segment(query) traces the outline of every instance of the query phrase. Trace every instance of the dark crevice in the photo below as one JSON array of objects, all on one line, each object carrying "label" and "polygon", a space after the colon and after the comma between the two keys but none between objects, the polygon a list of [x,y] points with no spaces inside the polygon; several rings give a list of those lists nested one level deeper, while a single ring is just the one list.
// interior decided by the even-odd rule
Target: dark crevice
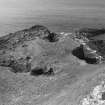
[{"label": "dark crevice", "polygon": [[105,100],[105,92],[103,92],[102,95],[102,100]]},{"label": "dark crevice", "polygon": [[34,68],[36,69],[32,69],[30,74],[34,76],[38,76],[43,74],[44,72],[42,68]]},{"label": "dark crevice", "polygon": [[50,42],[57,42],[59,39],[57,34],[55,33],[51,33],[46,37],[44,38],[46,39]]},{"label": "dark crevice", "polygon": [[78,47],[72,50],[72,54],[78,58],[82,60],[84,60],[89,64],[97,64],[97,59],[95,58],[91,58],[85,57],[84,53],[83,48],[81,45],[80,47]]},{"label": "dark crevice", "polygon": [[43,74],[47,75],[54,75],[54,71],[53,68],[51,68],[46,72]]},{"label": "dark crevice", "polygon": [[53,68],[51,68],[48,70],[44,69],[46,68],[37,67],[33,69],[32,69],[30,73],[30,75],[34,76],[47,75],[53,75],[54,73]]}]

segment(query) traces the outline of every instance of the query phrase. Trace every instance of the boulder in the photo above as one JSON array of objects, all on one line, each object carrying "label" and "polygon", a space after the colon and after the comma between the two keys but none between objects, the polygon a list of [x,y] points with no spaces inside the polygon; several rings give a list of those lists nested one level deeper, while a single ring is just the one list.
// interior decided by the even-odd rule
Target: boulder
[{"label": "boulder", "polygon": [[96,60],[96,63],[100,63],[104,62],[105,58],[105,39],[101,38],[103,39],[99,39],[95,37],[100,37],[100,36],[105,34],[105,29],[94,29],[88,28],[86,29],[80,29],[80,30],[76,32],[76,34],[75,38],[79,40],[79,41],[82,46],[83,51],[85,59],[86,58],[88,58],[92,60],[92,59]]}]

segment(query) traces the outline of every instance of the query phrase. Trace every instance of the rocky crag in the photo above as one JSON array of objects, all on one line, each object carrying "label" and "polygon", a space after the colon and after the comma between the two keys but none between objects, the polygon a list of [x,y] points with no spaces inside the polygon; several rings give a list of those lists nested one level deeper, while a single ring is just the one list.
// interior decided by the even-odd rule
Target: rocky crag
[{"label": "rocky crag", "polygon": [[53,72],[52,68],[44,67],[36,67],[36,57],[41,53],[42,49],[38,43],[38,40],[44,41],[48,42],[53,43],[59,40],[59,35],[58,35],[55,33],[49,31],[46,27],[40,25],[36,25],[28,29],[23,29],[25,30],[18,31],[14,33],[11,33],[5,36],[1,37],[0,38],[0,66],[3,66],[10,67],[12,72],[16,73],[21,72],[26,72],[26,73],[31,71],[32,73],[30,74],[34,74],[34,70],[39,72],[35,72],[36,74],[45,73],[53,73]]},{"label": "rocky crag", "polygon": [[105,39],[103,38],[101,39],[96,37],[100,37],[105,35],[105,29],[97,29],[87,28],[83,28],[85,29],[81,29],[77,31],[76,32],[75,37],[74,39],[79,42],[81,46],[80,45],[80,50],[81,48],[83,52],[82,57],[84,59],[88,62],[89,60],[89,62],[91,61],[95,61],[92,63],[101,63],[105,61]]},{"label": "rocky crag", "polygon": [[[59,45],[56,51],[56,49],[50,50],[50,48],[52,46],[54,48],[55,45],[53,45],[54,44],[61,41],[67,37],[68,35],[67,33],[67,35],[63,33],[59,34],[52,32],[44,26],[38,25],[36,25],[30,28],[19,31],[18,31],[14,33],[11,33],[5,36],[1,37],[0,38],[0,66],[10,67],[12,72],[16,73],[20,72],[21,73],[26,72],[24,73],[31,72],[31,75],[39,75],[43,73],[46,74],[54,74],[52,64],[48,64],[44,62],[39,60],[41,56],[41,54],[43,51],[43,47],[47,46],[45,45],[47,44],[43,45],[45,41],[45,43],[49,43],[48,45],[52,44],[51,46],[45,48],[49,49],[50,52],[47,52],[48,50],[46,52],[44,56],[48,53],[48,55],[52,56],[52,54],[55,55],[57,54],[57,51],[60,48]],[[94,64],[101,63],[105,61],[105,40],[103,39],[99,39],[95,38],[98,36],[98,37],[105,34],[105,29],[99,29],[83,28],[85,29],[81,29],[75,32],[75,35],[73,39],[74,39],[79,42],[80,46],[80,47],[74,49],[72,53],[72,54],[76,56],[80,59],[86,60],[86,62]],[[63,48],[62,52],[61,51],[60,49],[58,52],[58,54],[59,56],[61,52],[62,53],[65,53],[63,52],[65,48]],[[43,43],[41,47],[40,45],[42,41]],[[46,59],[48,59],[49,58],[43,57]],[[48,60],[44,60],[46,61]],[[39,62],[40,64],[39,66]],[[70,51],[69,52],[70,54]],[[54,56],[53,57],[54,59]]]}]

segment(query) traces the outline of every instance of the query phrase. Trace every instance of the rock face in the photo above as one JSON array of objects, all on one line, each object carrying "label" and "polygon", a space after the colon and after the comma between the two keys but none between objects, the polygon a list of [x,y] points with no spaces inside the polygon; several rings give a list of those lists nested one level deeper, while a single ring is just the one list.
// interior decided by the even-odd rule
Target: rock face
[{"label": "rock face", "polygon": [[49,31],[46,27],[38,25],[32,27],[31,28],[22,30],[14,33],[11,33],[7,35],[0,38],[0,66],[4,66],[11,67],[13,72],[17,73],[18,72],[27,72],[31,71],[32,67],[32,64],[35,59],[35,57],[39,55],[41,52],[41,48],[39,44],[37,42],[38,37],[39,39],[44,40],[50,42],[54,42],[58,41],[58,35]]},{"label": "rock face", "polygon": [[105,34],[105,29],[92,29],[88,28],[86,29],[82,29],[76,32],[76,34],[75,39],[79,41],[82,46],[83,49],[84,57],[91,59],[96,59],[96,63],[102,63],[105,59],[105,39],[99,39],[95,37],[98,37]]},{"label": "rock face", "polygon": [[104,34],[105,34],[105,29],[103,28],[104,29],[100,29],[86,28],[82,28],[84,29],[80,29],[79,31],[76,31],[76,37],[80,39],[82,38],[83,40],[83,37],[89,39],[90,39],[97,36]]}]

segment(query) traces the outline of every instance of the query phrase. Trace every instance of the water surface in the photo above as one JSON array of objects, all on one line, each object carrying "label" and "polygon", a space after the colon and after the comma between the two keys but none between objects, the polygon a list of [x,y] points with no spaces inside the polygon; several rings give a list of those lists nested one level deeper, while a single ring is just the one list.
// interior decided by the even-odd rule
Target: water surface
[{"label": "water surface", "polygon": [[76,28],[85,27],[104,27],[105,25],[105,4],[104,0],[20,0],[22,1],[16,0],[0,0],[0,36],[2,36],[11,32],[15,32],[15,31],[30,27],[31,26],[37,24],[43,25],[47,27],[51,30],[56,32],[60,32],[64,31],[65,32],[69,32],[76,29]]}]

